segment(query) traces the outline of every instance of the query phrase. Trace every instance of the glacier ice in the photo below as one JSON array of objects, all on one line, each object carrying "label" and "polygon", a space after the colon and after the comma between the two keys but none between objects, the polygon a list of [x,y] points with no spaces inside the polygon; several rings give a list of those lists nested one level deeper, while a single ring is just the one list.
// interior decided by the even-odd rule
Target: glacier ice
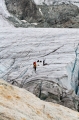
[{"label": "glacier ice", "polygon": [[[53,29],[46,29],[42,28],[37,29],[31,28],[27,29],[23,28],[10,28],[12,29],[7,28],[3,29],[4,28],[0,28],[0,43],[1,41],[0,48],[0,67],[2,64],[4,68],[5,68],[1,74],[0,72],[0,78],[2,78],[6,80],[11,80],[16,79],[16,81],[18,80],[25,81],[25,83],[35,80],[44,80],[53,81],[60,84],[62,83],[63,87],[67,88],[68,89],[74,89],[77,94],[78,92],[78,81],[79,61],[78,54],[79,46],[78,48],[79,30],[77,29]],[[45,62],[49,64],[45,66],[44,67],[42,62],[37,63],[37,72],[35,73],[33,69],[33,61],[37,61],[38,60],[43,61],[44,58],[45,60]],[[2,69],[1,67],[0,70]]]}]

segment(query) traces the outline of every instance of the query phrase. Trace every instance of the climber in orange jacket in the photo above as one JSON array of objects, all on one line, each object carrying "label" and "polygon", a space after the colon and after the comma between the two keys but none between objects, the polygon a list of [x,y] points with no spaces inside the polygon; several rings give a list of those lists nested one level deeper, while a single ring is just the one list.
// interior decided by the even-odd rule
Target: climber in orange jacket
[{"label": "climber in orange jacket", "polygon": [[36,62],[33,62],[33,67],[36,73]]}]

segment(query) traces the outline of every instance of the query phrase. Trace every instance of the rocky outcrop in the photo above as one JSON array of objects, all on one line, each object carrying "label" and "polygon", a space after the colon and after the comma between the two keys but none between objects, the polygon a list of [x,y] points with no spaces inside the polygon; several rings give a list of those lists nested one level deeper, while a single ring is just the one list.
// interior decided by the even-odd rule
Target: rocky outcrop
[{"label": "rocky outcrop", "polygon": [[60,84],[59,84],[55,82],[50,82],[43,80],[45,81],[40,81],[41,80],[37,81],[32,81],[27,83],[23,85],[23,89],[24,88],[31,92],[41,99],[45,101],[56,103],[60,104],[67,107],[77,111],[79,110],[79,97],[75,94],[74,90],[69,90],[69,91]]},{"label": "rocky outcrop", "polygon": [[6,83],[6,82],[0,80],[0,119],[3,120],[59,120],[57,119],[64,120],[79,120],[79,113],[69,109],[70,108],[66,108],[60,105],[52,103],[48,103],[41,100],[31,93],[23,89],[21,89],[17,87],[11,86],[11,85]]},{"label": "rocky outcrop", "polygon": [[[70,26],[72,23],[72,25],[76,23],[77,22],[71,22],[72,20],[71,19],[76,17],[77,15],[78,17],[79,12],[79,8],[77,6],[70,4],[60,4],[62,5],[45,6],[47,5],[43,6],[40,6],[43,8],[41,8],[44,15],[45,21],[48,23],[49,27],[65,27],[70,27]],[[69,23],[70,21],[71,24],[68,24]],[[67,23],[68,25],[68,26],[67,25]]]},{"label": "rocky outcrop", "polygon": [[29,22],[37,22],[37,21],[41,16],[40,17],[40,13],[37,8],[37,7],[34,2],[31,1],[33,0],[16,0],[18,1],[14,0],[5,0],[5,2],[10,13],[11,13],[15,16],[21,20],[27,20]]},{"label": "rocky outcrop", "polygon": [[[63,2],[60,4],[57,3],[57,1],[54,2],[58,4],[51,3],[53,4],[51,5],[47,5],[45,4],[41,5],[37,5],[33,2],[35,1],[29,0],[31,1],[27,0],[20,0],[22,1],[18,0],[17,1],[13,0],[5,0],[5,2],[7,6],[7,8],[9,11],[11,13],[16,17],[21,20],[25,20],[29,23],[38,23],[36,24],[31,24],[31,26],[36,27],[58,27],[56,28],[61,27],[79,27],[79,18],[78,20],[79,12],[79,8],[76,6],[70,3],[67,3]],[[19,22],[20,26],[26,27],[30,26],[29,25],[22,23],[21,25]],[[15,22],[17,22],[12,19],[10,18],[8,19],[15,23]],[[19,27],[19,25],[16,26]]]}]

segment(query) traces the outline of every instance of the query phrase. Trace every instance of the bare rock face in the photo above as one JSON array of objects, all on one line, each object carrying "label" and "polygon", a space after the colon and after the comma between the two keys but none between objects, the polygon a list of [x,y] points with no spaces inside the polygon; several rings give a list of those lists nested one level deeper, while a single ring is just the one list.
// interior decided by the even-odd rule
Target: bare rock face
[{"label": "bare rock face", "polygon": [[30,93],[27,91],[23,89],[21,89],[17,87],[12,86],[3,81],[0,80],[0,119],[3,120],[59,120],[57,119],[64,120],[79,120],[79,113],[64,107],[63,106],[51,103],[48,103],[41,100],[31,93]]},{"label": "bare rock face", "polygon": [[38,18],[40,18],[40,13],[38,11],[37,7],[34,2],[33,2],[30,0],[16,0],[18,1],[14,0],[5,0],[5,2],[10,13],[11,13],[21,20],[25,20],[23,19],[29,20],[29,22],[33,22],[37,21]]},{"label": "bare rock face", "polygon": [[48,6],[44,5],[46,6],[41,6],[42,11],[46,22],[48,23],[49,27],[68,27],[71,25],[69,24],[68,23],[69,26],[63,25],[67,22],[70,21],[72,17],[74,18],[78,15],[79,11],[78,7],[74,5],[70,4],[59,4],[61,5],[56,5]]},{"label": "bare rock face", "polygon": [[[55,27],[59,28],[60,27],[64,27],[64,28],[68,27],[72,28],[70,27],[76,28],[74,27],[79,27],[79,18],[78,20],[79,12],[79,8],[77,6],[70,3],[68,3],[62,2],[61,4],[54,4],[54,3],[51,5],[41,4],[43,5],[37,5],[33,2],[35,1],[29,0],[5,0],[5,1],[8,11],[21,20],[25,20],[29,22],[30,23],[35,23],[35,22],[38,24],[33,26],[38,27]],[[22,26],[24,27],[23,24]],[[57,1],[55,2],[57,3]],[[27,27],[26,25],[25,27]]]},{"label": "bare rock face", "polygon": [[57,103],[72,109],[78,111],[79,107],[78,109],[79,102],[79,98],[75,93],[73,90],[69,90],[69,91],[61,85],[55,82],[51,82],[47,81],[43,80],[45,81],[40,81],[40,80],[38,81],[32,81],[27,83],[23,85],[23,87],[34,94],[41,99],[45,101],[56,103]]}]

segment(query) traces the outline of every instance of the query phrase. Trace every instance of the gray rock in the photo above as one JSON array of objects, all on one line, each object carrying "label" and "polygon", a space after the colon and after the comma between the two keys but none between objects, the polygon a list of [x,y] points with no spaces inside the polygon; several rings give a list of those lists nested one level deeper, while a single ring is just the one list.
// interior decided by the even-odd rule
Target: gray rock
[{"label": "gray rock", "polygon": [[16,0],[18,1],[12,0],[5,0],[5,2],[7,6],[7,8],[11,14],[12,14],[21,20],[27,20],[28,21],[29,19],[29,22],[36,22],[38,18],[39,19],[41,17],[36,5],[35,4],[32,0]]},{"label": "gray rock", "polygon": [[[61,27],[63,28],[64,27],[74,28],[79,27],[79,18],[78,20],[79,12],[79,8],[77,6],[70,3],[66,4],[64,3],[57,5],[59,4],[53,5],[55,4],[51,5],[47,5],[45,4],[41,5],[37,5],[31,0],[16,0],[18,1],[12,0],[5,0],[5,2],[7,6],[8,11],[12,14],[19,19],[19,21],[16,22],[15,18],[13,17],[14,18],[9,17],[9,20],[13,22],[16,28],[17,27],[58,27],[56,28]],[[24,23],[20,22],[19,24],[20,19],[21,20],[25,20],[29,22],[28,23]],[[38,23],[37,25],[33,25],[29,23]]]},{"label": "gray rock", "polygon": [[79,98],[75,93],[73,90],[67,91],[69,90],[62,88],[64,87],[59,86],[59,84],[54,83],[46,81],[41,81],[43,82],[39,81],[31,81],[31,82],[24,84],[24,85],[23,87],[31,92],[41,99],[49,102],[57,103],[72,109],[78,111],[79,107]]},{"label": "gray rock", "polygon": [[73,16],[74,18],[78,15],[79,11],[78,7],[74,5],[70,4],[66,5],[67,4],[62,4],[62,5],[48,6],[41,6],[42,11],[46,22],[51,26],[49,27],[53,26],[51,27],[57,27],[58,25],[63,26],[60,24],[63,24],[69,21],[69,19],[70,21]]}]

